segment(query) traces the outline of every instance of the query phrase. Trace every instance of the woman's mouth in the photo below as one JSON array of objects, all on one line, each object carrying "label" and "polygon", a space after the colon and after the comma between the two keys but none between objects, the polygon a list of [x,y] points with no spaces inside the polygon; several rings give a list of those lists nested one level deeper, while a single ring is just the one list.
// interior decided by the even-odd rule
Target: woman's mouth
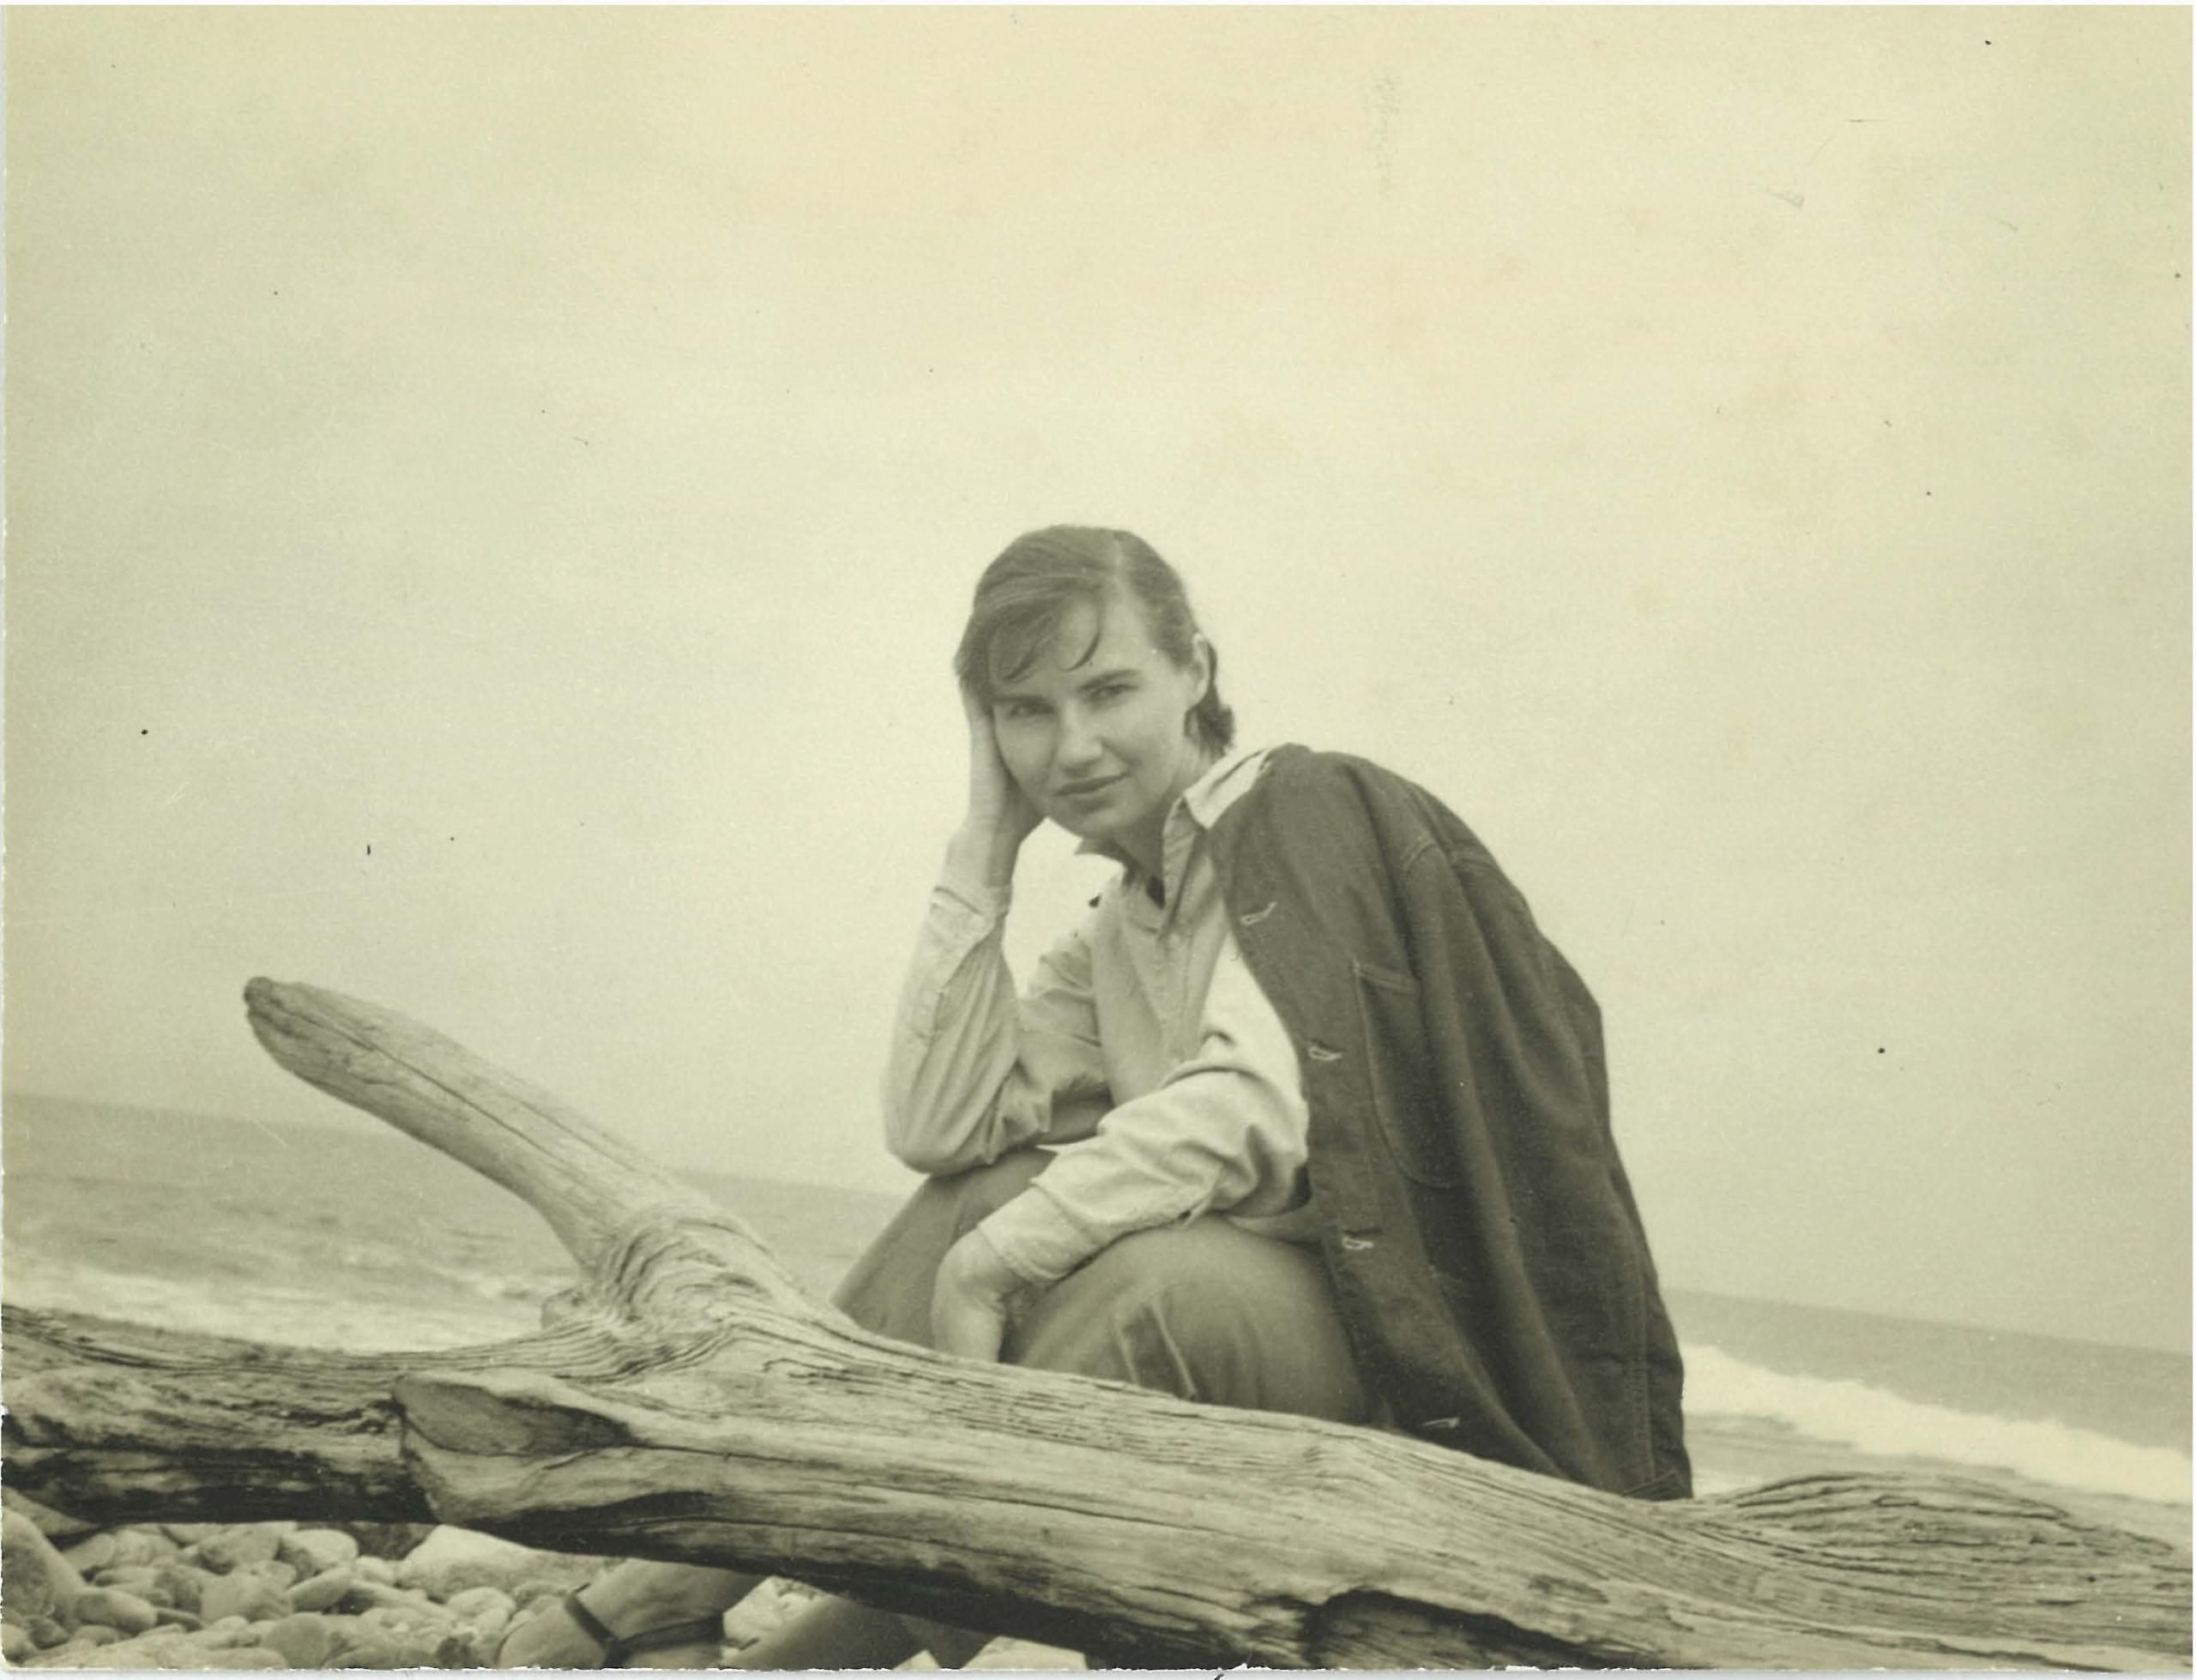
[{"label": "woman's mouth", "polygon": [[1089,779],[1062,785],[1057,790],[1058,798],[1073,802],[1088,802],[1101,795],[1118,783],[1122,778],[1118,775]]}]

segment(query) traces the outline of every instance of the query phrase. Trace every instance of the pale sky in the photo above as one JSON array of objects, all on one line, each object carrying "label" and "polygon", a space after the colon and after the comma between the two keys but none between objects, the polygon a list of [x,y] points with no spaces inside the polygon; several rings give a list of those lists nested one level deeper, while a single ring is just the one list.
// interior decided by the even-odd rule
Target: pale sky
[{"label": "pale sky", "polygon": [[[901,970],[965,783],[949,658],[976,571],[1019,531],[1065,519],[1136,528],[1187,575],[1247,737],[1352,750],[1424,781],[1480,831],[1600,997],[1609,1027],[1618,1133],[1668,1284],[2181,1348],[2189,1332],[2189,14],[2184,9],[1553,11],[58,10],[9,15],[5,1081],[14,1090],[321,1122],[341,1111],[273,1067],[244,1028],[238,992],[255,973],[335,987],[431,1022],[676,1164],[893,1189],[874,1093]],[[1031,846],[1010,944],[1026,964],[1103,878],[1054,834]]]}]

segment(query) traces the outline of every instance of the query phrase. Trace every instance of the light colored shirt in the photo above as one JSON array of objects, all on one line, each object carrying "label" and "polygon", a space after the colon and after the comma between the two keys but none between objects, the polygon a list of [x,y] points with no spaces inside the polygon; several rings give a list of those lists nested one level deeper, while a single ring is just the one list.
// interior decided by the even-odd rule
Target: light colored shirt
[{"label": "light colored shirt", "polygon": [[1101,893],[1084,922],[1046,955],[1019,1000],[1000,943],[1011,892],[946,871],[935,888],[900,1004],[885,1079],[888,1147],[907,1165],[932,1174],[967,1170],[1029,1143],[1059,1146],[1045,1174],[979,1226],[1013,1272],[1030,1283],[1051,1283],[1125,1234],[1216,1211],[1257,1231],[1302,1241],[1311,1231],[1304,1174],[1309,1121],[1294,1049],[1282,1024],[1246,966],[1230,930],[1206,830],[1258,778],[1267,752],[1252,750],[1222,759],[1179,798],[1162,828],[1162,900],[1133,863]]}]

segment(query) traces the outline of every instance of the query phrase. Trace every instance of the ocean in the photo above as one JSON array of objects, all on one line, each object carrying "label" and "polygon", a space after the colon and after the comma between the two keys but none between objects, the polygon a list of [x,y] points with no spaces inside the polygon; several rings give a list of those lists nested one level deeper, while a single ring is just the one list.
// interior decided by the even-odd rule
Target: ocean
[{"label": "ocean", "polygon": [[[533,1211],[469,1171],[395,1133],[283,1125],[9,1093],[0,1108],[0,1288],[9,1305],[63,1308],[177,1328],[354,1350],[452,1346],[509,1336],[535,1326],[542,1302],[571,1281],[570,1262]],[[2187,1545],[2191,1532],[2191,1358],[2187,1355],[1674,1290],[1668,1299],[1686,1356],[1687,1425],[1698,1492],[1710,1495],[1815,1471],[1890,1467],[1967,1476]],[[825,1294],[895,1210],[890,1195],[745,1176],[695,1175],[690,1180],[740,1214],[810,1289]]]}]

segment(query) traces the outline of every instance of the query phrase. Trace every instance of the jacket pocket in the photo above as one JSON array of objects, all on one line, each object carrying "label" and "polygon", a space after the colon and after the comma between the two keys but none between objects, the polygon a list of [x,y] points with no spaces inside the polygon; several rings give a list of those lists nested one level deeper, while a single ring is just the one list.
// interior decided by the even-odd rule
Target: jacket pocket
[{"label": "jacket pocket", "polygon": [[1389,1152],[1405,1175],[1414,1182],[1433,1188],[1455,1188],[1461,1177],[1442,1110],[1431,1081],[1430,1055],[1421,1012],[1421,987],[1412,977],[1358,961],[1354,965],[1372,1104]]}]

